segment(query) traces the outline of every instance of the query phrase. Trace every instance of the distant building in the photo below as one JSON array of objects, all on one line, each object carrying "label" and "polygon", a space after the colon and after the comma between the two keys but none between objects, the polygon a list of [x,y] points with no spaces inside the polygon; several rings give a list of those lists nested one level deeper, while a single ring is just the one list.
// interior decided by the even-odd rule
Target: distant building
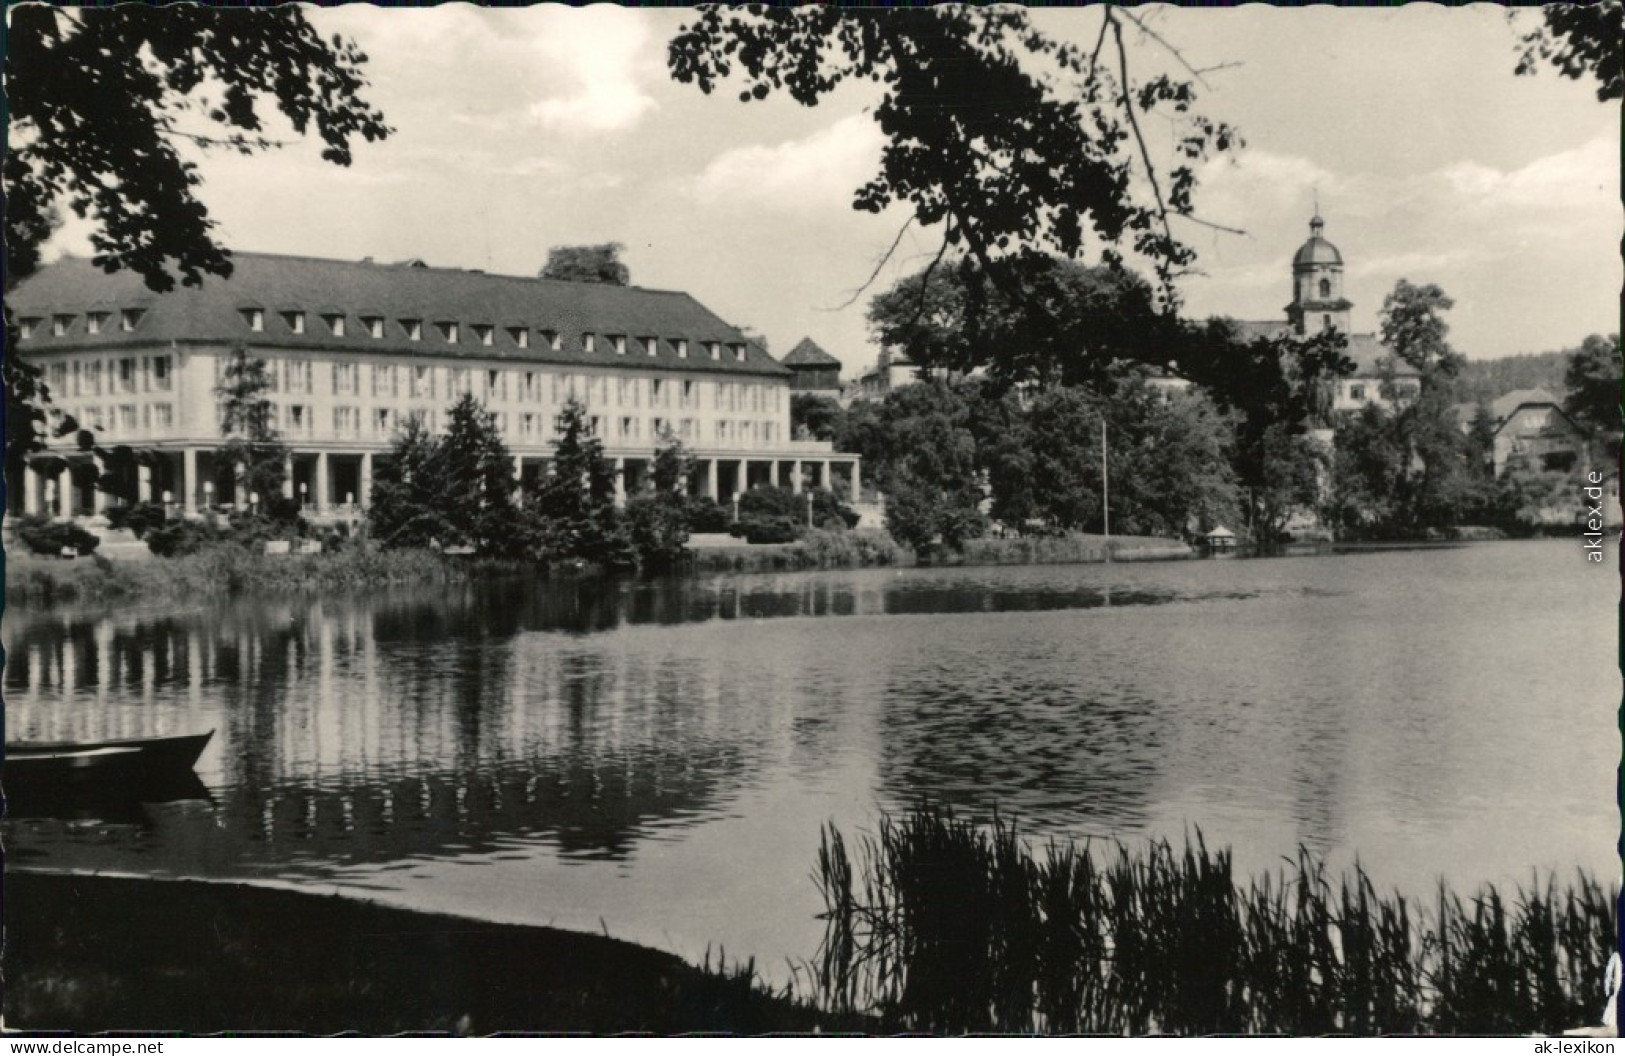
[{"label": "distant building", "polygon": [[845,387],[842,398],[844,403],[883,400],[891,391],[922,380],[924,371],[905,356],[882,347],[875,369],[863,374],[853,383]]},{"label": "distant building", "polygon": [[[1543,388],[1513,390],[1488,405],[1493,431],[1493,453],[1495,476],[1502,476],[1510,465],[1536,471],[1566,473],[1586,464],[1587,436],[1565,413],[1558,399]],[[1477,404],[1461,404],[1456,408],[1459,421],[1464,431],[1470,430],[1478,415]]]},{"label": "distant building", "polygon": [[840,373],[842,364],[840,360],[826,352],[809,337],[805,337],[779,362],[792,371],[791,388],[793,392],[807,392],[837,396],[841,391]]},{"label": "distant building", "polygon": [[1354,373],[1337,380],[1332,411],[1357,411],[1370,404],[1388,407],[1420,392],[1420,373],[1393,354],[1375,333],[1352,333],[1350,318],[1352,303],[1343,294],[1344,261],[1338,248],[1323,237],[1324,220],[1317,213],[1310,222],[1311,236],[1295,253],[1292,263],[1292,301],[1285,307],[1286,320],[1246,321],[1239,323],[1244,338],[1272,337],[1286,333],[1307,338],[1333,329],[1346,335],[1345,355],[1355,363]]},{"label": "distant building", "polygon": [[290,451],[286,492],[316,518],[356,516],[368,501],[376,461],[386,456],[402,419],[415,413],[437,432],[451,403],[469,393],[490,409],[522,479],[536,480],[549,472],[559,409],[571,396],[584,402],[623,492],[639,486],[660,437],[669,429],[696,459],[695,491],[719,498],[763,484],[831,486],[839,474],[854,493],[859,487],[859,457],[790,436],[789,407],[793,373],[686,293],[401,265],[238,252],[232,277],[155,295],[132,271],[107,274],[87,260],[67,258],[26,279],[7,299],[20,326],[19,351],[44,371],[55,406],[94,431],[103,446],[127,446],[141,455],[124,479],[95,485],[92,457],[63,440],[29,463],[21,479],[9,482],[13,511],[72,516],[102,513],[112,490],[122,499],[171,502],[182,512],[244,503],[224,458],[216,384],[235,347],[267,362],[276,386],[269,394],[276,428]]}]

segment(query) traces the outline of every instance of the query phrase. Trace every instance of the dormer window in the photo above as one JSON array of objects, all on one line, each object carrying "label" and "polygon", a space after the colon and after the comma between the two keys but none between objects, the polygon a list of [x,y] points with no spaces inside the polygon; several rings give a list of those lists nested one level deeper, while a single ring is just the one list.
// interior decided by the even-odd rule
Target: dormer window
[{"label": "dormer window", "polygon": [[596,339],[593,333],[588,332],[583,334],[583,348],[585,352],[590,353],[595,352],[596,346]]},{"label": "dormer window", "polygon": [[458,340],[459,332],[457,323],[448,321],[442,321],[435,324],[437,330],[445,342],[450,343],[456,343]]},{"label": "dormer window", "polygon": [[420,341],[422,336],[421,319],[401,319],[400,324],[408,340],[413,341]]},{"label": "dormer window", "polygon": [[744,362],[746,358],[746,346],[741,343],[736,343],[731,346],[735,360],[740,362]]},{"label": "dormer window", "polygon": [[256,308],[242,309],[243,317],[250,330],[254,332],[263,332],[265,323],[263,310]]},{"label": "dormer window", "polygon": [[74,319],[73,315],[56,315],[52,317],[52,335],[58,337],[65,336],[68,332]]},{"label": "dormer window", "polygon": [[346,320],[343,314],[323,314],[323,320],[332,335],[336,337],[344,337],[346,330]]},{"label": "dormer window", "polygon": [[643,338],[647,356],[656,356],[658,352],[658,338],[653,335]]},{"label": "dormer window", "polygon": [[721,359],[721,343],[716,341],[708,341],[706,345],[710,358],[715,361]]},{"label": "dormer window", "polygon": [[627,341],[625,335],[614,335],[612,338],[616,354],[624,356],[627,350]]},{"label": "dormer window", "polygon": [[120,329],[125,332],[130,332],[136,329],[144,315],[144,310],[138,309],[126,309],[120,312]]},{"label": "dormer window", "polygon": [[514,344],[520,348],[529,348],[529,329],[525,327],[508,327],[506,330]]},{"label": "dormer window", "polygon": [[87,332],[90,334],[100,334],[106,321],[109,317],[109,313],[105,312],[92,312],[87,314]]},{"label": "dormer window", "polygon": [[494,328],[488,324],[474,324],[472,327],[473,332],[480,345],[490,347],[494,345]]},{"label": "dormer window", "polygon": [[677,357],[681,359],[686,359],[688,355],[688,347],[686,339],[676,339],[674,343],[676,351]]},{"label": "dormer window", "polygon": [[297,311],[282,312],[283,318],[290,331],[295,334],[305,334],[305,313]]},{"label": "dormer window", "polygon": [[544,341],[549,349],[555,352],[561,350],[561,336],[558,332],[549,330],[541,330],[540,333]]},{"label": "dormer window", "polygon": [[22,338],[31,338],[34,334],[41,320],[36,317],[28,317],[19,319],[19,330]]},{"label": "dormer window", "polygon": [[380,340],[384,335],[384,319],[379,316],[362,316],[361,320],[370,337]]}]

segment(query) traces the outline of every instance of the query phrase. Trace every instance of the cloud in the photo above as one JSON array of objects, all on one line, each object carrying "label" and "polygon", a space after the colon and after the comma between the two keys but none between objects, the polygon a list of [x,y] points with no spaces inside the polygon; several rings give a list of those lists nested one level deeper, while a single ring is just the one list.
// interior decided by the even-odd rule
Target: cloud
[{"label": "cloud", "polygon": [[1553,209],[1600,208],[1617,201],[1618,143],[1600,136],[1579,147],[1542,157],[1509,172],[1469,161],[1450,166],[1439,175],[1448,190],[1476,208]]},{"label": "cloud", "polygon": [[624,130],[636,124],[656,103],[642,88],[643,54],[650,37],[646,22],[621,8],[602,5],[583,10],[543,12],[534,45],[537,59],[545,69],[559,70],[565,83],[564,91],[534,101],[527,110],[529,117],[546,130],[566,134],[597,134]]},{"label": "cloud", "polygon": [[857,114],[845,118],[805,138],[769,146],[755,145],[728,150],[714,159],[697,178],[695,194],[703,203],[746,203],[771,209],[814,210],[848,207],[852,192],[877,170],[883,136],[868,115]]}]

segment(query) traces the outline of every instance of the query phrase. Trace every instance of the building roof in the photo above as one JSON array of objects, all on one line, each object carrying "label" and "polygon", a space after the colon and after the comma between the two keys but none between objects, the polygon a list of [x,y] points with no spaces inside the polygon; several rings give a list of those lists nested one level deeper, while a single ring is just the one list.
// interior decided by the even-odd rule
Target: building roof
[{"label": "building roof", "polygon": [[1561,409],[1561,402],[1548,391],[1543,388],[1513,390],[1492,401],[1490,407],[1497,422],[1508,420],[1520,407],[1527,405],[1549,405]]},{"label": "building roof", "polygon": [[780,361],[787,367],[816,367],[823,368],[834,367],[838,368],[842,366],[841,361],[825,351],[809,337],[805,337]]},{"label": "building roof", "polygon": [[1341,266],[1343,262],[1340,252],[1334,245],[1322,237],[1314,236],[1307,240],[1296,252],[1293,259],[1294,266],[1327,265]]},{"label": "building roof", "polygon": [[1293,263],[1295,269],[1302,266],[1329,265],[1342,266],[1343,261],[1339,250],[1321,235],[1324,222],[1317,212],[1310,222],[1311,236],[1299,249],[1294,256]]},{"label": "building roof", "polygon": [[[788,376],[790,371],[687,293],[426,267],[417,262],[385,264],[254,253],[234,253],[232,278],[207,277],[202,285],[158,295],[147,289],[141,277],[128,270],[107,274],[87,259],[68,257],[46,267],[18,286],[7,300],[18,318],[43,321],[19,347],[35,353],[162,344],[250,344],[255,347],[571,364],[582,366],[657,366],[669,370]],[[132,331],[121,330],[116,315],[127,308],[143,313]],[[87,313],[112,313],[111,322],[89,334]],[[65,334],[55,337],[47,322],[56,315],[69,317]],[[263,312],[263,332],[252,331],[247,318],[255,308]],[[382,337],[372,337],[363,320],[383,319]],[[292,315],[304,312],[304,333],[293,332]],[[345,317],[344,334],[335,334],[329,318]],[[419,322],[420,339],[410,338],[405,322]],[[454,340],[439,326],[457,323]],[[625,339],[625,355],[616,353],[617,336]],[[587,334],[595,335],[595,351],[586,351]],[[707,344],[718,343],[720,357],[713,359]],[[519,344],[519,333],[527,333],[527,347]],[[651,356],[645,340],[656,338]]]},{"label": "building roof", "polygon": [[[1392,353],[1376,334],[1347,334],[1345,354],[1354,361],[1356,368],[1352,377],[1370,378],[1381,376],[1384,360],[1390,361],[1394,377],[1418,377],[1419,373]],[[1291,331],[1291,324],[1284,320],[1238,321],[1234,322],[1242,340],[1274,337]]]}]

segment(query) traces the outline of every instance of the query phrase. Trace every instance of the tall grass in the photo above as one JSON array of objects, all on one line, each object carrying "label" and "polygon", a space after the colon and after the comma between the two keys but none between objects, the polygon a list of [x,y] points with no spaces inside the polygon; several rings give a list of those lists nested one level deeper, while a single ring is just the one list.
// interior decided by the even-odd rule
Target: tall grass
[{"label": "tall grass", "polygon": [[1198,833],[1179,850],[1163,841],[1136,853],[1120,845],[1099,858],[1090,846],[1051,841],[1037,853],[1007,820],[976,826],[946,810],[922,804],[899,818],[888,817],[852,851],[834,827],[823,832],[816,876],[826,905],[826,932],[812,976],[819,1003],[836,1013],[875,1013],[887,1030],[956,1034],[970,1032],[1148,1034],[1285,1033],[1298,1035],[1553,1032],[1595,1021],[1601,1011],[1603,969],[1617,945],[1617,894],[1582,876],[1574,888],[1534,884],[1508,901],[1491,886],[1465,901],[1443,887],[1427,917],[1401,895],[1379,896],[1363,870],[1329,881],[1323,863],[1302,851],[1291,868],[1237,885],[1228,850],[1209,850]]}]

